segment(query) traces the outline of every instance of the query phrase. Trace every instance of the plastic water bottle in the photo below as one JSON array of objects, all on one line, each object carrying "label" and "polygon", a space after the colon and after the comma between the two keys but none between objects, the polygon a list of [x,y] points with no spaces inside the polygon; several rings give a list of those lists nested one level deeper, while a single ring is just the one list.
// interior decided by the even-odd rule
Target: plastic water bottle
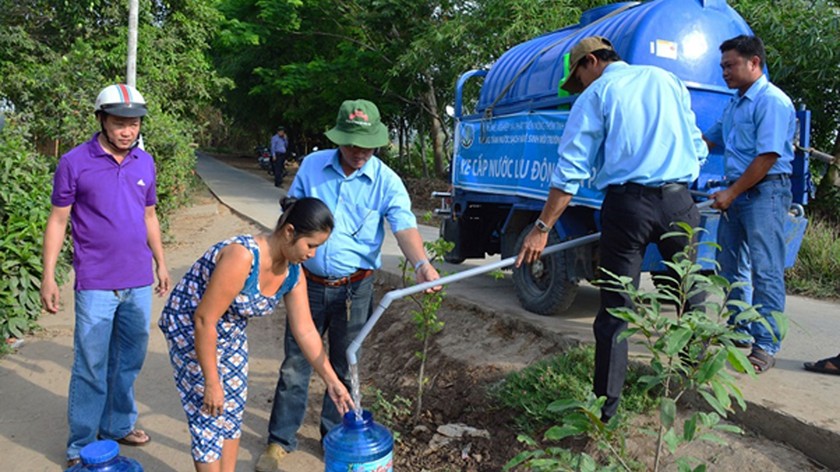
[{"label": "plastic water bottle", "polygon": [[143,472],[143,468],[138,461],[127,457],[119,456],[119,447],[118,443],[112,440],[100,440],[89,444],[81,449],[80,453],[81,463],[70,468],[65,472]]},{"label": "plastic water bottle", "polygon": [[345,414],[341,425],[329,432],[324,439],[325,472],[393,472],[393,436],[387,428],[373,421],[372,414],[365,409],[359,419],[354,411],[350,411]]}]

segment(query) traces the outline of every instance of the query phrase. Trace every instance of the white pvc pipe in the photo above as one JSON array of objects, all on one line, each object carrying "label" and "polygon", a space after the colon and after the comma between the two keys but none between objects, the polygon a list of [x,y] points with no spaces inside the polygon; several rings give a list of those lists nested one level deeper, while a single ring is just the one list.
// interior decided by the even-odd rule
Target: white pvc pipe
[{"label": "white pvc pipe", "polygon": [[[506,267],[515,263],[517,256],[513,256],[502,260],[463,271],[432,281],[426,282],[401,289],[389,291],[383,296],[374,312],[358,334],[347,348],[346,355],[349,365],[357,365],[357,353],[362,343],[378,320],[393,301],[424,291],[431,288],[447,284]],[[540,257],[556,252],[569,249],[597,241],[602,234],[598,232],[567,241],[545,248]],[[711,199],[697,204],[699,210],[708,207],[715,201]]]},{"label": "white pvc pipe", "polygon": [[[463,271],[431,281],[387,292],[382,298],[372,315],[355,338],[347,348],[346,353],[349,365],[355,365],[357,361],[356,354],[360,348],[362,343],[378,320],[392,302],[410,295],[424,291],[431,288],[447,284],[506,267],[515,263],[517,255],[502,260]],[[542,256],[597,241],[602,233],[599,232],[564,242],[548,247],[542,252]]]}]

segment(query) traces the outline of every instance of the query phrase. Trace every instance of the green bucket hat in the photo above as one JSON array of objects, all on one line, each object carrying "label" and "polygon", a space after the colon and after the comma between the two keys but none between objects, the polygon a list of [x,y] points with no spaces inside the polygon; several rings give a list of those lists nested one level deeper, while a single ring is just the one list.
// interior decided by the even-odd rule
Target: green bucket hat
[{"label": "green bucket hat", "polygon": [[361,148],[372,149],[384,146],[390,141],[387,127],[381,123],[380,113],[376,105],[369,101],[361,99],[357,100],[347,100],[343,102],[339,110],[335,127],[324,133],[332,142],[340,146],[356,146]]}]

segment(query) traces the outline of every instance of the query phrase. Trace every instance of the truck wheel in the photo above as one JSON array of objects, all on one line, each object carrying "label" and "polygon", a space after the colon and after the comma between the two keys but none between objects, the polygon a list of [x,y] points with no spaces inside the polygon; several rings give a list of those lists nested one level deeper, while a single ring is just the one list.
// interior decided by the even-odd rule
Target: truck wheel
[{"label": "truck wheel", "polygon": [[464,262],[465,258],[461,257],[457,257],[453,256],[448,253],[443,255],[444,261],[451,264],[460,264]]},{"label": "truck wheel", "polygon": [[[574,300],[577,292],[577,282],[568,278],[566,259],[566,251],[561,251],[541,258],[532,264],[524,265],[513,271],[513,279],[518,299],[524,308],[536,314],[548,316],[559,314],[568,309]],[[533,224],[526,227],[520,234],[517,240],[516,249],[517,255],[522,245],[525,237],[531,230]],[[562,242],[553,229],[549,234],[547,247]]]},{"label": "truck wheel", "polygon": [[448,217],[442,219],[440,227],[440,237],[448,241],[455,242],[456,246],[453,250],[444,254],[443,258],[445,262],[452,264],[460,264],[465,261],[465,257],[461,256],[461,252],[458,246],[460,228],[458,224]]}]

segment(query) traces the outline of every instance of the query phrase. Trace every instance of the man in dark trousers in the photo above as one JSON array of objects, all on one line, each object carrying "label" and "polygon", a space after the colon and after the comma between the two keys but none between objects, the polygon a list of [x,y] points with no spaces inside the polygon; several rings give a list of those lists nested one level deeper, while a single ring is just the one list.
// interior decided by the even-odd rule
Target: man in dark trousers
[{"label": "man in dark trousers", "polygon": [[[573,94],[581,93],[573,105],[558,148],[559,160],[552,177],[548,199],[534,227],[526,237],[516,261],[516,267],[538,260],[556,223],[583,181],[592,180],[595,187],[605,192],[601,215],[602,233],[600,244],[600,260],[602,268],[620,276],[629,276],[638,286],[644,253],[648,243],[657,243],[664,260],[670,260],[687,245],[686,237],[661,239],[662,235],[676,229],[671,223],[685,222],[696,228],[700,221],[699,212],[688,190],[688,185],[698,177],[701,162],[709,154],[691,109],[688,90],[676,76],[658,67],[630,65],[622,61],[607,38],[595,36],[582,39],[570,52],[571,70],[561,87]],[[601,288],[601,306],[594,323],[596,346],[594,394],[608,398],[602,410],[602,419],[607,420],[616,414],[626,374],[628,351],[627,340],[617,342],[617,336],[626,329],[627,323],[611,315],[608,310],[614,307],[632,307],[628,295]]]},{"label": "man in dark trousers", "polygon": [[279,126],[276,131],[276,134],[272,136],[270,147],[272,162],[274,170],[274,183],[275,187],[281,187],[283,179],[286,173],[285,170],[285,166],[288,142],[283,125]]}]

